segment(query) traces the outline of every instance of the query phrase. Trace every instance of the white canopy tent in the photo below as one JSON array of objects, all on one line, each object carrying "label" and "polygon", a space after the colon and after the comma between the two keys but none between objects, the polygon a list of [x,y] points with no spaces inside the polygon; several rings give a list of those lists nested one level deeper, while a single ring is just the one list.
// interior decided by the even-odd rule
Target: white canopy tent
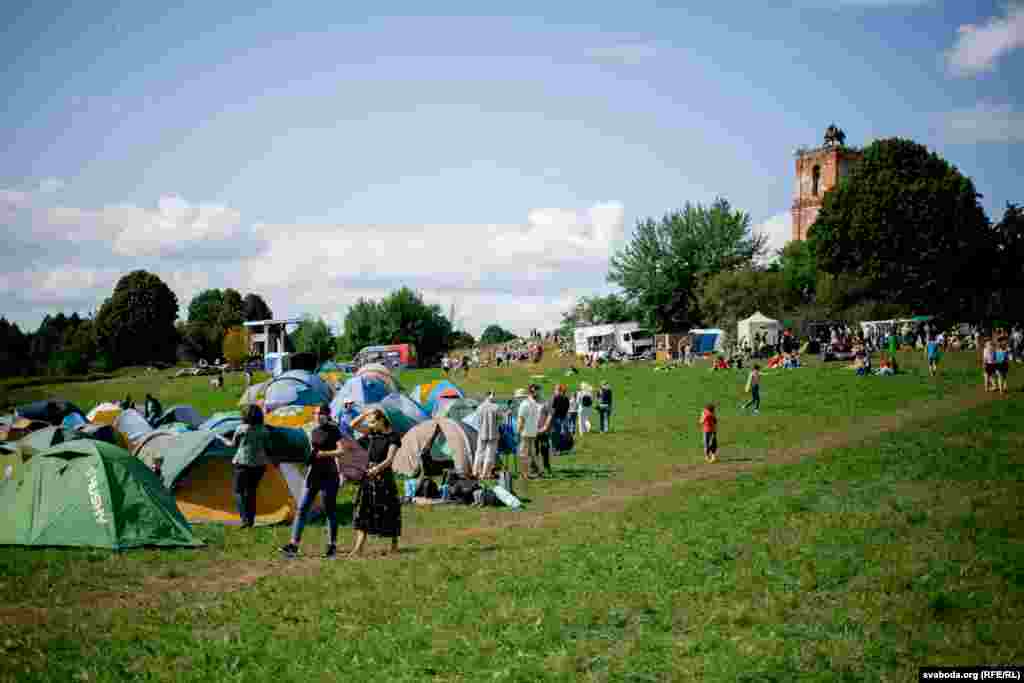
[{"label": "white canopy tent", "polygon": [[748,340],[752,346],[755,334],[764,333],[767,344],[777,344],[783,327],[779,321],[769,318],[758,311],[748,318],[738,322],[737,337],[738,343],[742,344],[744,339]]}]

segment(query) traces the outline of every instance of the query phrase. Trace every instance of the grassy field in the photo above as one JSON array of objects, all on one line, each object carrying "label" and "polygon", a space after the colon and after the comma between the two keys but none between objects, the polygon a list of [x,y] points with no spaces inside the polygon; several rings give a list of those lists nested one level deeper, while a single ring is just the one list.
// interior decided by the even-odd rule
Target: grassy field
[{"label": "grassy field", "polygon": [[[651,365],[624,366],[567,378],[556,364],[475,371],[458,382],[473,393],[492,388],[505,395],[543,373],[542,383],[609,380],[615,392],[614,432],[585,436],[573,455],[555,459],[556,478],[518,484],[527,509],[405,508],[403,551],[397,558],[382,557],[383,543],[372,544],[366,560],[321,562],[322,526],[306,534],[306,558],[282,561],[273,552],[289,535],[285,526],[246,531],[209,526],[196,527],[208,546],[200,550],[130,552],[0,548],[0,672],[4,680],[387,680],[630,681],[915,680],[917,666],[928,664],[1019,663],[1024,660],[1024,435],[1020,385],[1015,377],[1009,398],[984,394],[973,355],[949,354],[939,378],[929,379],[918,355],[904,355],[900,376],[859,378],[838,365],[765,373],[761,416],[739,414],[745,374],[700,368],[655,372]],[[143,376],[96,383],[20,389],[13,401],[60,395],[86,407],[99,400],[154,392],[164,404],[191,403],[203,412],[232,407],[243,387],[236,375],[223,394],[211,391],[205,380]],[[702,461],[696,416],[708,400],[719,405],[721,462],[708,466]],[[418,370],[402,376],[406,386],[438,376],[438,370]],[[351,515],[350,491],[341,512]]]}]

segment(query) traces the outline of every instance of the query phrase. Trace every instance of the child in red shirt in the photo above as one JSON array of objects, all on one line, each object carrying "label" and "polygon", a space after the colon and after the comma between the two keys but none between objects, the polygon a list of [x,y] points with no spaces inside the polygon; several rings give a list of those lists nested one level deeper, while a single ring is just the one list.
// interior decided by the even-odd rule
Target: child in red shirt
[{"label": "child in red shirt", "polygon": [[705,407],[699,421],[703,429],[703,439],[705,458],[706,462],[711,463],[717,461],[717,419],[715,413],[715,408],[713,404],[709,403]]}]

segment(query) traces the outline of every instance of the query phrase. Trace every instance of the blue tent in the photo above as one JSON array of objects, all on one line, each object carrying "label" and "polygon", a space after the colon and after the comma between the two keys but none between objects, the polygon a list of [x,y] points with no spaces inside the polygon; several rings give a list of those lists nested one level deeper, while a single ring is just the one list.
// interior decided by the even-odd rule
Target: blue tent
[{"label": "blue tent", "polygon": [[699,354],[712,353],[722,351],[722,329],[710,328],[708,329],[694,329],[689,332],[693,340],[693,352]]}]

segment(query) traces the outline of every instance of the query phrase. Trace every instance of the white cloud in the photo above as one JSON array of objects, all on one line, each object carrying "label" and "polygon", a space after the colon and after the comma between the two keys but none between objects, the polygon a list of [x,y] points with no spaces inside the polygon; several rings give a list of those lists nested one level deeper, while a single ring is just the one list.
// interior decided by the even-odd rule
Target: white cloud
[{"label": "white cloud", "polygon": [[28,205],[31,197],[28,193],[21,191],[9,189],[0,189],[0,205],[15,208],[20,208]]},{"label": "white cloud", "polygon": [[1015,4],[1007,7],[1006,16],[993,16],[980,25],[972,24],[961,25],[958,29],[958,34],[955,44],[945,54],[948,73],[953,76],[968,77],[994,70],[996,62],[999,58],[1024,45],[1024,4]]},{"label": "white cloud", "polygon": [[792,238],[792,215],[788,210],[770,217],[752,228],[754,233],[764,235],[768,238],[766,254],[762,261],[766,263],[774,259],[777,251],[783,248]]},{"label": "white cloud", "polygon": [[[621,202],[601,202],[584,209],[540,208],[527,211],[524,223],[504,224],[379,225],[365,224],[258,224],[243,227],[240,211],[216,204],[193,204],[177,196],[164,196],[153,209],[123,203],[95,209],[35,204],[27,228],[0,222],[0,237],[8,236],[24,254],[34,244],[33,259],[39,262],[20,276],[4,275],[5,289],[16,293],[8,316],[33,315],[36,325],[44,308],[87,311],[99,307],[119,276],[141,266],[161,276],[178,296],[183,317],[190,299],[202,289],[231,287],[261,294],[278,316],[321,315],[338,324],[358,297],[378,299],[402,285],[423,292],[428,301],[447,304],[455,300],[466,329],[476,335],[494,321],[518,332],[555,327],[577,294],[604,289],[609,258],[625,239],[625,212]],[[25,267],[18,256],[10,255],[0,265],[16,272]],[[201,266],[193,261],[204,252],[206,261]],[[40,251],[39,243],[54,245]]]},{"label": "white cloud", "polygon": [[594,61],[632,65],[638,64],[657,55],[657,49],[653,45],[641,43],[626,43],[617,45],[584,49],[585,57]]},{"label": "white cloud", "polygon": [[40,193],[49,194],[57,192],[61,190],[65,186],[65,182],[55,177],[47,177],[39,183],[38,190]]},{"label": "white cloud", "polygon": [[1024,142],[1024,113],[1015,110],[1009,105],[980,102],[972,109],[955,111],[940,116],[942,137],[947,143],[956,144],[1000,143],[1015,143]]},{"label": "white cloud", "polygon": [[107,207],[103,210],[101,218],[104,223],[119,229],[119,234],[113,245],[114,252],[124,255],[132,256],[182,253],[210,241],[227,241],[239,235],[241,226],[241,215],[239,211],[217,204],[192,204],[180,197],[171,195],[160,197],[155,211],[131,205],[122,205]]}]

